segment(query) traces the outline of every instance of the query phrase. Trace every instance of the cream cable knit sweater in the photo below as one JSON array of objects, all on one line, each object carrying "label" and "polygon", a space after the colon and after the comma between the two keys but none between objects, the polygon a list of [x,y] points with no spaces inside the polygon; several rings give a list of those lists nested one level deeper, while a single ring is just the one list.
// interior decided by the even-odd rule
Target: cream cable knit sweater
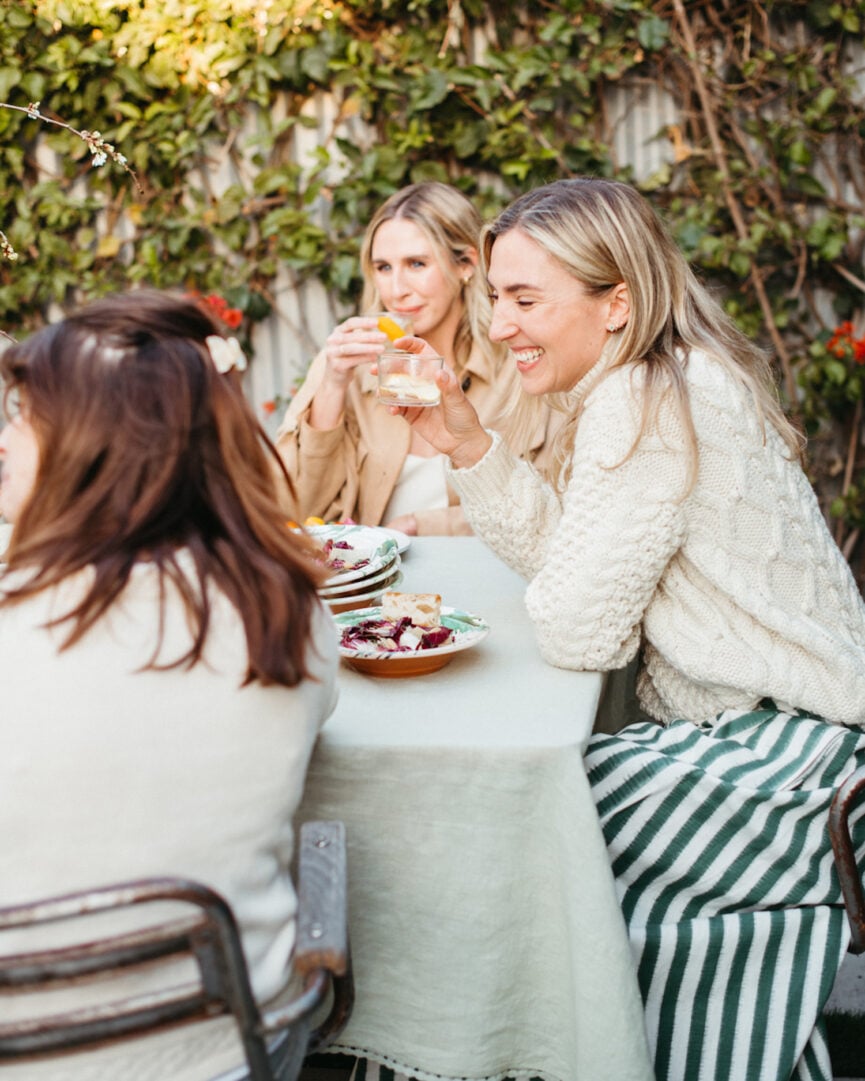
[{"label": "cream cable knit sweater", "polygon": [[682,500],[686,480],[684,431],[670,402],[661,407],[657,423],[625,463],[639,425],[639,374],[631,365],[606,374],[601,361],[571,393],[585,402],[574,444],[572,478],[561,499],[527,464],[515,461],[497,435],[488,454],[471,469],[448,471],[474,529],[498,555],[530,582],[525,598],[544,658],[553,665],[581,670],[610,670],[624,667],[642,645],[643,655],[636,693],[645,712],[665,723],[680,716],[699,722],[727,708],[750,708],[765,696],[845,724],[865,723],[865,607],[848,566],[831,537],[808,480],[773,429],[764,434],[745,392],[716,361],[695,353],[686,368],[692,413],[700,448],[699,476],[695,488]]}]

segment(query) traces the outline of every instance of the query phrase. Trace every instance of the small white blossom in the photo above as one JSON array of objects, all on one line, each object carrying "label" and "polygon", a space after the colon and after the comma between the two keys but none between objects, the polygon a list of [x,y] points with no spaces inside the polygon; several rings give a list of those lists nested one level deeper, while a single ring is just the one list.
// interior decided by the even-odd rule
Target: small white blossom
[{"label": "small white blossom", "polygon": [[205,344],[216,368],[222,374],[226,374],[234,368],[241,372],[247,369],[247,360],[239,343],[235,337],[225,338],[220,336],[212,335],[205,338]]},{"label": "small white blossom", "polygon": [[0,254],[6,259],[10,261],[14,261],[18,259],[18,254],[14,249],[5,234],[0,230]]}]

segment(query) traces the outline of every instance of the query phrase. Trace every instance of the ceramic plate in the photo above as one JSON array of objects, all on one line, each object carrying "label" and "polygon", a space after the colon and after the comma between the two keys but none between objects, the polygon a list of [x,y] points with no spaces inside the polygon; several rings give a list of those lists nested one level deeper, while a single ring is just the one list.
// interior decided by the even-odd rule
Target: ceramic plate
[{"label": "ceramic plate", "polygon": [[310,526],[305,528],[305,532],[315,538],[325,540],[331,537],[339,537],[344,531],[349,530],[353,531],[355,537],[366,537],[371,543],[378,544],[390,538],[395,541],[399,554],[405,552],[411,544],[411,537],[402,531],[381,527],[338,524],[326,524],[319,526]]},{"label": "ceramic plate", "polygon": [[409,547],[411,543],[411,537],[405,533],[401,531],[384,527],[369,527],[374,529],[379,533],[394,540],[397,545],[397,549],[400,554],[404,553]]},{"label": "ceramic plate", "polygon": [[330,527],[319,527],[313,536],[323,544],[329,540],[340,547],[332,547],[328,559],[342,561],[345,565],[335,570],[324,586],[328,588],[369,577],[390,564],[398,554],[396,540],[361,526],[334,526]]},{"label": "ceramic plate", "polygon": [[[381,677],[395,678],[425,674],[443,668],[455,654],[478,644],[488,635],[490,627],[482,618],[451,607],[441,606],[441,623],[454,631],[454,638],[445,645],[422,651],[395,652],[378,650],[373,646],[361,644],[358,648],[340,647],[340,654],[347,663],[358,671]],[[361,610],[344,612],[334,617],[339,629],[352,626],[364,620],[381,618],[381,606],[373,606]]]},{"label": "ceramic plate", "polygon": [[347,596],[326,596],[321,598],[329,607],[332,613],[341,613],[367,607],[379,601],[384,591],[395,587],[402,581],[403,576],[401,571],[397,571],[393,576],[381,582],[367,591]]},{"label": "ceramic plate", "polygon": [[331,599],[336,599],[341,595],[353,595],[367,591],[370,587],[386,581],[394,576],[401,566],[401,560],[399,554],[394,551],[392,560],[369,576],[359,578],[339,584],[333,584],[333,579],[329,579],[327,584],[321,587],[318,592],[322,598]]}]

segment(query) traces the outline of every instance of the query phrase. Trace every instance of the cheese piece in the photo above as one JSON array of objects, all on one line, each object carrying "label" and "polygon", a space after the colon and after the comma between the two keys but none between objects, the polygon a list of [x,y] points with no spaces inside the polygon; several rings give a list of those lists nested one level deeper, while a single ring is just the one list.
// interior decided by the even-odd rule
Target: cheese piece
[{"label": "cheese piece", "polygon": [[441,595],[426,593],[404,593],[393,591],[385,591],[382,596],[382,618],[386,620],[397,620],[408,617],[413,625],[426,628],[440,627],[441,603]]}]

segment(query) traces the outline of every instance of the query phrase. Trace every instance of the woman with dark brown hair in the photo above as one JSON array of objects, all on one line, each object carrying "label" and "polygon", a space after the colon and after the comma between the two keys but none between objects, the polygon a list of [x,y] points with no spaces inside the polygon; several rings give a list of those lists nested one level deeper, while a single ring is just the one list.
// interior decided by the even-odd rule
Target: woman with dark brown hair
[{"label": "woman with dark brown hair", "polygon": [[[0,905],[152,875],[172,874],[203,881],[223,893],[239,918],[255,993],[263,1001],[278,995],[289,981],[296,901],[289,873],[293,823],[314,738],[335,701],[336,634],[315,593],[321,574],[303,539],[287,531],[277,496],[279,458],[245,400],[238,375],[245,362],[236,340],[223,338],[209,314],[189,298],[141,291],[98,301],[6,350],[0,360],[8,422],[0,435],[0,510],[13,527],[0,584],[0,675],[3,691],[0,831],[7,840],[0,850]],[[237,1052],[212,1034],[193,1047],[186,1033],[163,1051],[154,1077],[199,1078],[217,1073]],[[124,1049],[98,1054],[121,1056],[99,1066],[105,1076],[125,1076]],[[56,1076],[49,1061],[44,1075],[30,1064],[28,1077]]]}]

